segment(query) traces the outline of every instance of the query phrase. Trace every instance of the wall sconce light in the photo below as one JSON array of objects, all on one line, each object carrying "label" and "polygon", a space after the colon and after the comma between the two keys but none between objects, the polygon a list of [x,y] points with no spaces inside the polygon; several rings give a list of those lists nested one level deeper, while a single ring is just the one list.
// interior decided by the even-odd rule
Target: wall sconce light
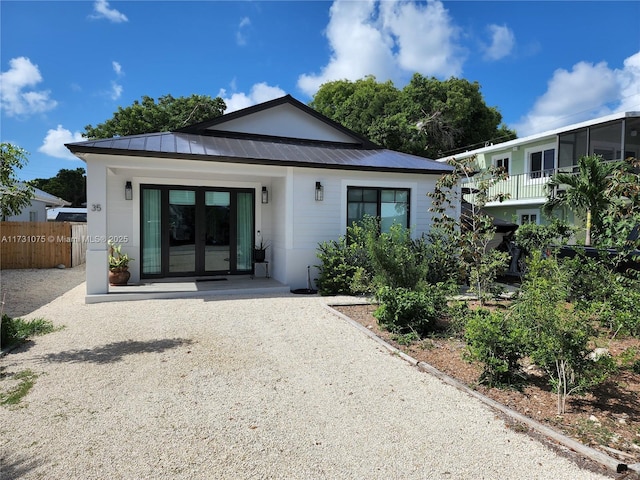
[{"label": "wall sconce light", "polygon": [[268,204],[268,191],[266,186],[263,186],[262,189],[262,204]]},{"label": "wall sconce light", "polygon": [[636,137],[638,135],[638,131],[635,129],[634,129],[630,131],[630,135],[633,137]]},{"label": "wall sconce light", "polygon": [[323,191],[324,189],[320,182],[316,182],[315,187],[315,200],[318,201],[323,201],[324,195]]},{"label": "wall sconce light", "polygon": [[133,196],[132,182],[131,181],[127,181],[125,184],[125,199],[128,200],[132,200]]}]

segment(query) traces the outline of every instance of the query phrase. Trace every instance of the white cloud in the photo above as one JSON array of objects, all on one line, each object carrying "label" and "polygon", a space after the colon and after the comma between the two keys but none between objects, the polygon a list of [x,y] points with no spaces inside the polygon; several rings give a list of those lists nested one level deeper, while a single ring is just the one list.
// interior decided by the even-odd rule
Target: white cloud
[{"label": "white cloud", "polygon": [[52,157],[70,160],[79,160],[63,145],[66,143],[77,142],[85,140],[82,136],[81,132],[72,133],[72,132],[62,127],[62,125],[58,125],[56,129],[49,129],[42,145],[37,150]]},{"label": "white cloud", "polygon": [[118,75],[116,76],[120,76],[124,75],[121,64],[120,63],[116,61],[112,61],[112,65],[114,72]]},{"label": "white cloud", "polygon": [[114,81],[111,82],[111,87],[110,96],[112,100],[118,100],[120,97],[123,91],[123,86]]},{"label": "white cloud", "polygon": [[574,65],[571,71],[560,69],[556,70],[548,84],[547,90],[535,103],[531,111],[514,126],[520,136],[525,136],[583,121],[616,112],[640,109],[640,51],[625,60],[622,69],[610,69],[606,62],[596,64],[581,62]]},{"label": "white cloud", "polygon": [[91,18],[99,19],[104,18],[112,22],[117,23],[127,22],[128,18],[123,14],[117,10],[109,7],[109,2],[105,0],[97,0],[94,4],[94,11],[95,13],[91,15]]},{"label": "white cloud", "polygon": [[319,74],[303,74],[298,79],[298,87],[311,97],[324,82],[343,79],[356,80],[372,74],[380,81],[393,80],[397,82],[416,72],[429,76],[448,77],[461,75],[465,52],[456,44],[460,31],[452,22],[448,12],[439,0],[428,0],[426,4],[393,0],[385,1],[373,0],[359,1],[337,0],[331,6],[329,23],[326,30],[326,34],[332,54],[327,64]]},{"label": "white cloud", "polygon": [[489,26],[488,29],[491,35],[491,44],[485,48],[484,58],[487,60],[494,61],[499,60],[507,56],[512,52],[515,45],[515,37],[513,32],[505,25],[501,26],[493,24]]},{"label": "white cloud", "polygon": [[218,96],[222,98],[227,106],[225,113],[228,113],[271,100],[284,96],[287,93],[278,87],[270,86],[263,82],[252,86],[250,93],[248,95],[240,92],[231,94],[231,96],[227,97],[227,93],[225,89],[221,89],[218,93]]},{"label": "white cloud", "polygon": [[36,91],[27,89],[40,83],[43,79],[38,67],[25,57],[18,57],[10,60],[10,70],[0,73],[0,104],[8,116],[26,115],[44,112],[52,109],[57,106],[57,102],[50,98],[50,91]]},{"label": "white cloud", "polygon": [[242,46],[246,45],[247,41],[246,34],[244,33],[247,28],[251,25],[251,20],[247,17],[241,18],[241,20],[236,33],[236,41],[238,45]]}]

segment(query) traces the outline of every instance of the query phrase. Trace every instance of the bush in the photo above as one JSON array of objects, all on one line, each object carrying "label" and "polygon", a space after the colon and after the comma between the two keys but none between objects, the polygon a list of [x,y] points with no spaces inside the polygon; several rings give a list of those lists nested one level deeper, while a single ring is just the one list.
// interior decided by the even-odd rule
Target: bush
[{"label": "bush", "polygon": [[549,382],[558,395],[558,415],[565,412],[566,399],[573,393],[583,393],[604,381],[613,368],[610,358],[603,357],[597,361],[589,360],[589,344],[595,333],[591,319],[579,311],[575,311],[567,302],[569,278],[559,265],[555,257],[541,258],[540,252],[534,252],[519,296],[512,309],[513,319],[525,333],[524,342],[526,352],[533,361],[547,373]]},{"label": "bush", "polygon": [[24,341],[33,336],[42,335],[54,331],[54,327],[51,322],[41,318],[30,320],[24,320],[20,318],[12,318],[5,314],[2,317],[2,323],[0,329],[0,346],[7,347]]},{"label": "bush", "polygon": [[500,311],[491,311],[481,308],[469,313],[465,328],[465,338],[468,350],[468,359],[482,362],[485,367],[479,381],[487,382],[489,386],[511,385],[517,377],[520,367],[519,362],[523,356],[524,347],[523,342],[523,333],[516,323],[512,322],[508,314]]},{"label": "bush", "polygon": [[458,284],[463,282],[464,278],[464,269],[461,264],[459,247],[452,238],[440,229],[434,229],[426,236],[427,242],[425,248],[424,260],[426,264],[426,280],[429,284],[448,283]]},{"label": "bush", "polygon": [[375,227],[365,222],[365,226],[354,225],[347,228],[346,236],[340,237],[338,241],[329,241],[320,243],[317,254],[322,263],[318,266],[320,273],[316,284],[321,295],[354,295],[372,293],[374,289],[371,283],[373,272],[366,244],[367,230]]},{"label": "bush", "polygon": [[369,232],[367,244],[370,250],[376,285],[394,288],[404,288],[414,290],[420,289],[426,281],[428,265],[425,260],[427,243],[424,238],[415,240],[411,238],[410,231],[398,224],[391,225],[390,232],[378,235],[374,232]]},{"label": "bush", "polygon": [[436,322],[446,308],[446,299],[443,290],[440,286],[434,286],[431,290],[415,291],[404,288],[394,288],[386,286],[377,290],[376,297],[380,304],[373,314],[378,320],[382,327],[396,334],[404,334],[413,332],[421,336],[426,335],[433,330]]}]

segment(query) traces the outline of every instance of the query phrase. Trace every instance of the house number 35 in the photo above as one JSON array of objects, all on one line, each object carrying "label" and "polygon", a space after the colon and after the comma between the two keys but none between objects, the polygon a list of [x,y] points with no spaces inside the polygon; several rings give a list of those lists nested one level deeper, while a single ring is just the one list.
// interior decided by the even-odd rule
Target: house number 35
[{"label": "house number 35", "polygon": [[94,211],[98,212],[101,211],[101,204],[92,204],[91,206],[91,210]]}]

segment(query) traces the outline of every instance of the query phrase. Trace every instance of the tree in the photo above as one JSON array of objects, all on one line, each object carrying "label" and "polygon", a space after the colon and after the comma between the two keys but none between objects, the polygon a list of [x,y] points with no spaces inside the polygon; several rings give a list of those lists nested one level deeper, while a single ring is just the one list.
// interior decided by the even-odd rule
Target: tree
[{"label": "tree", "polygon": [[[602,228],[604,215],[611,202],[610,194],[612,185],[611,176],[616,172],[626,169],[626,163],[621,161],[605,162],[601,156],[597,155],[581,156],[578,161],[578,173],[559,172],[552,175],[547,185],[548,190],[548,197],[546,202],[543,206],[543,212],[550,216],[557,207],[565,207],[572,211],[576,216],[585,220],[586,226],[585,245],[591,245],[592,228],[597,231]],[[559,189],[564,186],[568,187],[560,193]]]},{"label": "tree", "polygon": [[32,186],[26,183],[19,181],[15,174],[15,169],[22,169],[28,161],[27,157],[28,153],[20,147],[3,141],[0,145],[1,160],[0,171],[0,215],[4,221],[8,216],[17,215],[21,212],[23,208],[29,205],[34,195],[34,190]]},{"label": "tree", "polygon": [[75,170],[67,169],[60,169],[56,176],[48,179],[39,178],[29,182],[34,186],[48,193],[68,201],[75,207],[79,207],[86,203],[86,180],[84,168],[76,168]]},{"label": "tree", "polygon": [[[453,158],[447,163],[454,167],[454,171],[440,177],[433,192],[427,194],[432,200],[430,211],[434,213],[434,226],[441,229],[459,247],[461,263],[469,280],[470,290],[476,293],[482,305],[499,291],[496,279],[498,274],[506,268],[509,253],[488,248],[495,235],[495,228],[492,218],[482,210],[487,203],[494,201],[502,201],[508,198],[508,194],[489,195],[490,188],[507,177],[503,169],[493,167],[481,172],[476,172],[476,156],[460,160]],[[462,196],[462,192],[459,186],[461,181],[465,184],[474,186],[472,202],[466,202]],[[462,209],[459,220],[453,215],[460,203]]]},{"label": "tree", "polygon": [[309,105],[317,111],[349,128],[386,148],[431,158],[441,157],[452,150],[490,141],[497,142],[513,139],[517,135],[501,124],[502,117],[496,108],[486,106],[477,82],[471,83],[466,80],[453,78],[443,81],[415,74],[408,85],[399,91],[390,81],[378,83],[373,75],[354,82],[346,80],[329,82],[321,86]]},{"label": "tree", "polygon": [[112,118],[96,126],[86,125],[83,136],[91,139],[110,138],[118,136],[134,135],[138,134],[171,131],[220,116],[224,113],[226,105],[220,97],[213,98],[209,96],[197,95],[175,98],[169,94],[159,97],[157,104],[152,97],[143,96],[141,103],[136,100],[131,106],[125,108],[119,107]]}]

